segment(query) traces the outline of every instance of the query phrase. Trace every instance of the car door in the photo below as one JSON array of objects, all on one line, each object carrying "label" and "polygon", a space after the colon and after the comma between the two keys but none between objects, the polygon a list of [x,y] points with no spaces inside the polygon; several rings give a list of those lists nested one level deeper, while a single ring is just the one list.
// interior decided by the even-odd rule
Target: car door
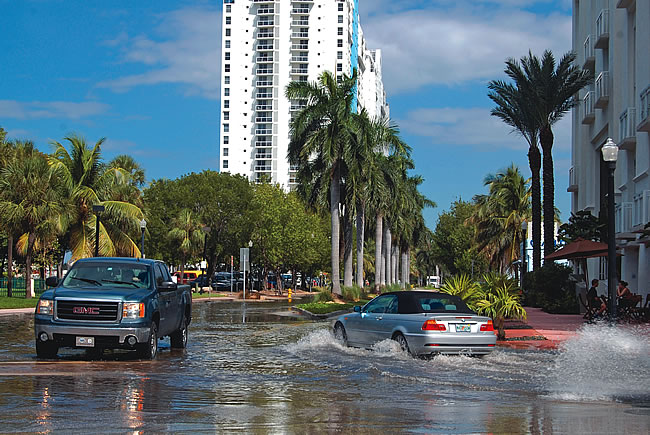
[{"label": "car door", "polygon": [[382,319],[387,307],[391,304],[393,295],[382,295],[377,297],[364,306],[356,316],[350,316],[346,328],[349,342],[364,347],[370,347],[375,343],[384,339],[381,323]]},{"label": "car door", "polygon": [[159,287],[166,278],[163,268],[159,263],[154,264],[154,276],[158,289],[160,317],[159,336],[168,335],[173,327],[175,326],[175,312],[176,310],[175,305],[176,295],[175,291],[164,290],[160,290]]}]

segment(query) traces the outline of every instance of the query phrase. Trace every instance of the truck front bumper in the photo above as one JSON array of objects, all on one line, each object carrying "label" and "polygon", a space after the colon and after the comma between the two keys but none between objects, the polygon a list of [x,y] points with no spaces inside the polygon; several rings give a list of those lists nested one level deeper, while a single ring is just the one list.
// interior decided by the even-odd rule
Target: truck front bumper
[{"label": "truck front bumper", "polygon": [[126,342],[127,337],[135,337],[138,343],[144,343],[148,341],[150,332],[150,327],[139,324],[131,326],[101,325],[94,325],[84,326],[77,324],[73,325],[69,325],[57,323],[50,320],[40,320],[37,318],[34,325],[35,339],[42,341],[45,336],[42,334],[47,334],[47,341],[52,341],[64,347],[75,347],[76,337],[95,337],[96,346],[109,347],[131,347]]}]

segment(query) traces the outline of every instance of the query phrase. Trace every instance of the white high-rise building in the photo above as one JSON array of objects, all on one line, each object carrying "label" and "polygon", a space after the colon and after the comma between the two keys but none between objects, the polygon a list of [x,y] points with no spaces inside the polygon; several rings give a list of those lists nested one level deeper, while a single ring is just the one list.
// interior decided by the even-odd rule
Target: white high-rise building
[{"label": "white high-rise building", "polygon": [[389,116],[381,73],[381,51],[367,49],[359,21],[358,0],[223,0],[220,148],[220,171],[245,175],[252,181],[269,180],[288,189],[295,183],[295,168],[291,168],[287,158],[291,118],[305,103],[285,98],[285,87],[292,81],[315,81],[323,71],[349,75],[357,67],[359,76],[354,110],[364,106],[371,116]]},{"label": "white high-rise building", "polygon": [[[608,168],[602,157],[601,148],[609,136],[620,147],[615,171],[616,233],[617,246],[622,249],[620,279],[627,281],[632,291],[645,295],[650,291],[650,261],[648,249],[650,237],[644,235],[643,228],[650,220],[650,0],[573,0],[573,46],[579,65],[594,72],[594,84],[580,92],[581,105],[573,111],[572,142],[572,163],[568,190],[572,196],[572,212],[587,210],[596,216],[606,216]],[[607,279],[606,258],[589,260],[590,278]]]}]

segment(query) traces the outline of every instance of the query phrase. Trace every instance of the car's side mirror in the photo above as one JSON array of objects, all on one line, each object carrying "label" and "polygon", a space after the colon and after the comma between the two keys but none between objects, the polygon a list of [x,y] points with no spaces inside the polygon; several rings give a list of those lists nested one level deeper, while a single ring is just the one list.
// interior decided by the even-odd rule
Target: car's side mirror
[{"label": "car's side mirror", "polygon": [[45,284],[49,287],[55,287],[58,285],[59,281],[59,280],[57,277],[53,276],[46,278]]},{"label": "car's side mirror", "polygon": [[162,281],[158,286],[158,290],[163,291],[169,291],[176,290],[177,288],[177,284],[172,281]]},{"label": "car's side mirror", "polygon": [[354,312],[361,312],[361,306],[354,306]]}]

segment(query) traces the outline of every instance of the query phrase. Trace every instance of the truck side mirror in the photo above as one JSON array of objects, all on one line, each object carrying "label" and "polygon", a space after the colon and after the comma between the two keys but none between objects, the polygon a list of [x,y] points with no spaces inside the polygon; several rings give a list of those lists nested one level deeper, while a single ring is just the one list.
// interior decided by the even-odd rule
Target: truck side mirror
[{"label": "truck side mirror", "polygon": [[176,290],[177,288],[177,284],[171,281],[164,281],[160,283],[159,282],[158,289],[161,291],[169,291]]},{"label": "truck side mirror", "polygon": [[57,277],[53,276],[46,278],[45,284],[49,287],[55,287],[58,285],[59,281],[59,280]]}]

